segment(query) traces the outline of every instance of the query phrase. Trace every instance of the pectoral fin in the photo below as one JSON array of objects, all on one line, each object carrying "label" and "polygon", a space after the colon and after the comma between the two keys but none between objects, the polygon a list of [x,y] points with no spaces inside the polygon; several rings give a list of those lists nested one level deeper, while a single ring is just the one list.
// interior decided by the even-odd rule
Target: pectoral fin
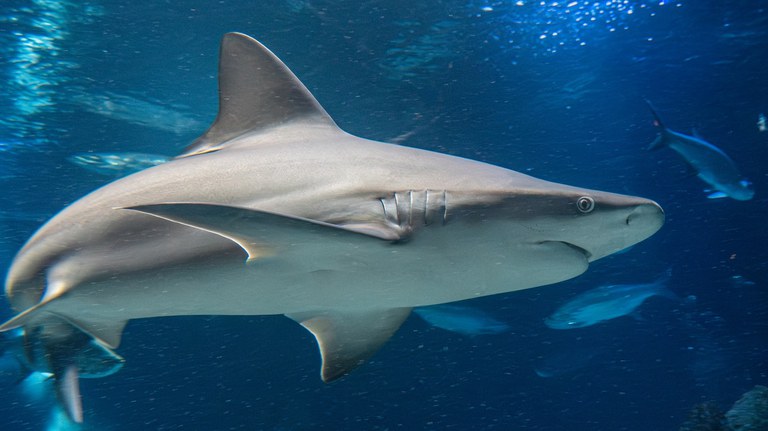
[{"label": "pectoral fin", "polygon": [[364,241],[378,240],[393,241],[400,239],[401,232],[385,223],[346,227],[289,215],[238,207],[195,203],[164,203],[129,207],[124,209],[142,212],[170,221],[210,232],[231,240],[241,246],[248,254],[249,261],[259,257],[274,254],[276,248],[300,246],[307,243],[326,243],[333,242],[356,245]]},{"label": "pectoral fin", "polygon": [[342,376],[361,364],[375,353],[393,334],[401,325],[410,314],[411,308],[397,308],[395,309],[354,311],[333,311],[298,313],[287,315],[310,331],[316,337],[322,358],[322,365],[321,376],[324,382],[329,382]]}]

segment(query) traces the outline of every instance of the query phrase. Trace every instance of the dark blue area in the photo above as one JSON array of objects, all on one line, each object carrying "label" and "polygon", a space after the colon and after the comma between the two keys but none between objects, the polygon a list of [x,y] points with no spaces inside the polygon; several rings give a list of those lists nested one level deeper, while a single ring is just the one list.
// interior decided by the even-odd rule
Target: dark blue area
[{"label": "dark blue area", "polygon": [[[725,409],[755,384],[768,384],[768,272],[768,174],[768,133],[757,130],[758,114],[768,112],[768,5],[765,1],[652,3],[613,22],[564,31],[565,36],[585,41],[551,49],[536,31],[574,24],[552,15],[554,8],[479,1],[401,1],[341,2],[326,0],[123,2],[29,1],[5,1],[0,8],[0,74],[10,84],[18,67],[19,35],[47,34],[34,20],[63,10],[53,21],[67,30],[54,43],[60,51],[41,50],[41,74],[57,82],[37,88],[52,93],[52,104],[24,117],[16,111],[20,85],[0,85],[0,236],[0,261],[6,269],[13,255],[41,223],[78,197],[111,180],[66,162],[72,153],[131,151],[174,155],[205,129],[173,131],[90,112],[74,100],[112,93],[154,103],[207,125],[215,116],[217,52],[221,34],[232,30],[248,33],[266,44],[297,74],[344,130],[381,141],[406,136],[403,144],[486,161],[548,180],[653,198],[665,208],[668,222],[658,234],[627,252],[596,262],[584,276],[556,285],[475,300],[467,304],[488,311],[514,328],[510,333],[472,337],[442,331],[412,317],[371,361],[340,381],[325,385],[319,379],[319,355],[312,335],[284,317],[181,317],[130,322],[119,351],[128,360],[122,371],[107,378],[82,381],[87,425],[95,429],[123,430],[156,429],[264,430],[415,429],[625,430],[678,429],[694,405],[711,399]],[[708,200],[700,182],[671,150],[644,151],[656,134],[643,98],[651,99],[670,128],[688,133],[693,129],[728,153],[756,187],[753,201]],[[683,304],[655,297],[642,306],[639,314],[568,332],[544,327],[543,319],[576,293],[604,284],[650,282],[671,266],[674,272],[669,287],[681,297],[696,296]],[[21,392],[7,387],[0,396],[0,430],[44,430],[46,410],[29,408]],[[546,363],[556,374],[543,379],[534,371]],[[736,274],[755,284],[732,283]],[[13,315],[3,301],[2,318]]]}]

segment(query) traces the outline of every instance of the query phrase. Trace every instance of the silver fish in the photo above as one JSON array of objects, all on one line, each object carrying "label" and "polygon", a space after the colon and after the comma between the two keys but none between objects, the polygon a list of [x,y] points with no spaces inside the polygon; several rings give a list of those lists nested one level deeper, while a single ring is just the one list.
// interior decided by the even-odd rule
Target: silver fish
[{"label": "silver fish", "polygon": [[650,102],[646,101],[654,117],[654,124],[659,130],[658,137],[650,144],[649,149],[655,149],[669,147],[680,155],[701,180],[705,182],[716,190],[708,195],[709,198],[729,197],[736,200],[746,201],[752,199],[754,195],[752,183],[741,175],[734,161],[719,148],[698,137],[686,135],[666,128]]},{"label": "silver fish", "polygon": [[113,176],[124,176],[155,166],[165,163],[171,159],[171,157],[155,154],[128,152],[117,152],[113,153],[80,153],[71,155],[66,160],[85,169],[99,174]]},{"label": "silver fish", "polygon": [[469,336],[497,334],[509,331],[512,328],[507,324],[496,319],[487,313],[479,309],[471,307],[465,306],[446,304],[441,304],[424,307],[418,307],[413,309],[414,313],[431,325],[445,330]]},{"label": "silver fish", "polygon": [[194,132],[204,127],[203,123],[178,110],[150,100],[143,100],[137,97],[106,92],[102,94],[95,94],[79,91],[72,95],[69,100],[91,113],[116,120],[124,121],[136,125],[179,134]]},{"label": "silver fish", "polygon": [[668,272],[651,283],[640,284],[606,285],[589,290],[578,295],[560,307],[551,315],[545,319],[545,325],[553,329],[570,329],[587,327],[604,321],[614,319],[631,313],[641,305],[649,297],[657,295],[674,299],[679,299],[674,293],[667,289],[666,285],[670,278],[670,273]]}]

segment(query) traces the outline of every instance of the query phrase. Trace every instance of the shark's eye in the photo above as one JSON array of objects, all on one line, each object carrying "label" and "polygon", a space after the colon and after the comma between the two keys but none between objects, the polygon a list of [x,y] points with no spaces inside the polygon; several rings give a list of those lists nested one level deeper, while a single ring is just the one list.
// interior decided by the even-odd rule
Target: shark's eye
[{"label": "shark's eye", "polygon": [[576,202],[576,206],[581,213],[587,213],[591,212],[594,208],[595,204],[594,200],[590,197],[580,197]]}]

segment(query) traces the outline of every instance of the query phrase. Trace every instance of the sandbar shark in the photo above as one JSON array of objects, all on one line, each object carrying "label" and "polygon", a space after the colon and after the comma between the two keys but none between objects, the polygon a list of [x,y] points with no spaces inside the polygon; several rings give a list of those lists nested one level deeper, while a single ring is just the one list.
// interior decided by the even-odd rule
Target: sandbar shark
[{"label": "sandbar shark", "polygon": [[1,331],[22,327],[47,350],[63,407],[75,421],[82,421],[83,413],[76,382],[83,353],[71,345],[85,334],[105,350],[118,348],[125,324],[132,319],[180,315],[287,315],[315,335],[322,355],[321,379],[331,381],[347,373],[373,354],[399,327],[414,308],[556,283],[583,274],[589,263],[648,238],[663,226],[664,214],[659,205],[647,199],[573,187],[537,179],[507,169],[467,159],[360,138],[343,132],[292,72],[271,51],[249,36],[230,32],[222,40],[219,63],[219,114],[210,128],[177,158],[112,182],[69,205],[36,232],[15,257],[6,279],[6,295],[18,314],[0,327]]}]

